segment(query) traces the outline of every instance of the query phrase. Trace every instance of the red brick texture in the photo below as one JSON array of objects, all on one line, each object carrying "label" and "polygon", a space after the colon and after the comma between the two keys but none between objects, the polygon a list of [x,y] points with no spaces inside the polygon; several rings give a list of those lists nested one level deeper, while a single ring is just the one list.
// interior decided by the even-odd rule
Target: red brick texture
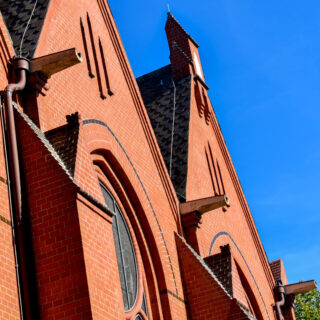
[{"label": "red brick texture", "polygon": [[[187,191],[187,201],[226,192],[232,206],[205,213],[189,245],[180,236],[191,237],[182,227],[178,201],[159,148],[108,4],[103,0],[51,0],[36,52],[37,57],[75,47],[82,53],[84,62],[54,75],[48,81],[50,90],[41,95],[30,86],[20,95],[19,108],[16,114],[20,158],[23,183],[23,227],[26,232],[24,240],[30,251],[23,254],[24,274],[24,287],[33,289],[35,297],[29,300],[25,291],[25,302],[30,310],[26,320],[40,318],[45,320],[62,319],[121,319],[134,320],[138,312],[146,320],[141,304],[144,291],[149,319],[179,320],[190,319],[234,320],[251,319],[250,311],[260,320],[275,320],[272,306],[275,302],[273,292],[275,282],[217,122],[211,106],[206,87],[194,60],[200,61],[198,46],[173,17],[169,17],[166,29],[170,50],[170,57],[175,79],[193,74],[190,116]],[[0,140],[0,319],[20,319],[11,231],[3,144]],[[112,213],[105,207],[100,182],[110,191],[124,215],[137,257],[139,284],[137,304],[125,314],[112,229]],[[6,29],[0,16],[0,81],[3,88],[7,85],[10,74],[7,63],[14,53]],[[228,293],[218,279],[225,275],[225,262],[210,269],[202,258],[220,254],[220,246],[229,244],[231,252],[228,262],[231,286]],[[66,116],[78,113],[75,136],[66,129]],[[73,148],[73,158],[69,147],[62,144],[69,140]]]},{"label": "red brick texture", "polygon": [[206,265],[204,261],[187,244],[178,236],[176,236],[177,245],[186,293],[190,318],[199,320],[208,319],[215,320],[232,319],[236,320],[245,319],[250,319],[248,315],[240,307],[230,294],[229,295],[222,285]]},{"label": "red brick texture", "polygon": [[[189,130],[188,169],[186,193],[186,201],[212,196],[216,194],[226,194],[230,200],[231,208],[223,208],[208,212],[203,215],[198,229],[190,235],[191,231],[186,229],[186,237],[202,257],[218,253],[220,246],[230,244],[237,266],[242,270],[242,274],[258,305],[257,309],[262,311],[263,318],[274,319],[274,312],[273,308],[274,300],[273,288],[275,284],[266,255],[264,251],[252,217],[236,174],[218,123],[211,105],[206,86],[203,80],[198,48],[191,38],[170,15],[167,21],[166,30],[170,51],[170,59],[175,79],[178,79],[189,74],[194,75],[192,83]],[[234,281],[242,300],[246,304],[246,299],[243,295],[243,282],[239,279]],[[200,66],[200,72],[196,69],[197,59]],[[218,236],[217,240],[213,243],[216,236]]]},{"label": "red brick texture", "polygon": [[[231,206],[227,211],[222,208],[214,211],[205,213],[202,217],[201,227],[197,232],[198,242],[201,256],[205,257],[211,254],[218,253],[219,247],[230,243],[232,252],[236,254],[236,259],[240,265],[247,279],[250,279],[253,289],[263,310],[263,304],[266,305],[268,316],[265,311],[265,318],[274,319],[272,303],[274,303],[273,288],[275,283],[265,254],[260,241],[252,218],[246,203],[239,183],[235,175],[232,164],[218,125],[214,115],[212,114],[211,119],[208,125],[204,116],[200,116],[196,100],[192,97],[189,136],[189,153],[187,187],[187,200],[191,200],[214,195],[215,191],[213,188],[212,179],[214,180],[216,188],[220,185],[220,192],[224,186],[226,195],[228,196]],[[210,253],[210,248],[213,238],[220,232],[224,232],[231,234],[240,251],[237,250],[234,245],[227,236],[221,236],[215,243]],[[263,303],[258,295],[257,285],[265,301]],[[218,163],[220,168],[222,179],[222,183],[218,173]],[[249,265],[253,273],[248,270],[247,264]],[[209,156],[207,161],[206,153]],[[210,174],[209,165],[211,169]]]},{"label": "red brick texture", "polygon": [[[89,44],[87,48],[91,48],[86,13],[89,13],[96,45],[99,37],[105,50],[107,60],[109,79],[114,90],[114,95],[105,99],[100,98],[97,82],[97,73],[95,78],[89,78],[86,63],[81,64],[54,76],[49,81],[51,88],[46,97],[39,97],[37,101],[41,130],[46,131],[64,124],[66,114],[70,114],[78,111],[83,120],[88,119],[98,119],[108,125],[126,152],[139,175],[138,179],[124,153],[121,149],[117,160],[124,164],[123,168],[126,173],[131,170],[130,177],[135,177],[134,188],[141,189],[139,197],[148,218],[152,221],[155,237],[159,239],[161,259],[169,270],[164,272],[167,284],[172,292],[178,291],[179,296],[183,292],[180,280],[176,275],[179,271],[177,257],[171,254],[176,251],[173,239],[173,233],[179,226],[179,218],[177,210],[177,201],[148,118],[138,91],[109,9],[99,2],[71,1],[63,3],[53,1],[50,6],[36,54],[37,56],[76,46],[83,53],[84,47],[80,24],[81,16]],[[87,138],[87,145],[98,145],[90,150],[97,148],[104,148],[108,144],[118,145],[115,139],[106,128],[99,127],[99,142],[95,132]],[[166,226],[161,233],[150,207],[150,201],[161,225]],[[140,179],[149,196],[149,201],[141,187]],[[61,35],[68,33],[68,37],[61,42]],[[92,63],[94,58],[90,49],[89,55]],[[98,54],[98,64],[101,68],[102,62]],[[169,246],[163,245],[162,235]],[[86,180],[87,174],[82,181]]]},{"label": "red brick texture", "polygon": [[[110,156],[105,162],[109,163],[116,158],[116,176],[130,192],[134,214],[142,229],[141,233],[146,237],[142,257],[150,255],[150,263],[144,262],[145,266],[152,266],[155,270],[147,270],[145,274],[154,276],[154,290],[150,287],[146,295],[152,298],[149,310],[153,318],[186,319],[186,311],[174,236],[174,232],[180,230],[177,200],[139,94],[108,8],[102,6],[101,2],[83,3],[69,1],[63,4],[52,0],[36,54],[40,55],[75,46],[84,52],[79,18],[82,17],[84,28],[89,42],[89,29],[85,15],[88,10],[94,35],[94,42],[100,38],[107,54],[109,79],[114,89],[114,95],[103,100],[97,92],[97,71],[93,79],[88,76],[85,63],[56,75],[49,79],[51,87],[46,96],[28,98],[25,110],[36,120],[43,132],[65,125],[65,116],[78,111],[84,119],[98,119],[106,123],[114,135],[106,127],[95,125],[80,126],[73,182],[22,119],[19,123],[22,159],[31,224],[37,286],[41,316],[46,319],[71,316],[80,317],[78,309],[74,309],[73,301],[83,308],[81,317],[99,319],[111,318],[118,319],[124,317],[110,221],[106,221],[97,213],[98,209],[84,201],[77,193],[75,183],[98,200],[103,201],[96,173],[94,172],[90,154]],[[56,279],[47,275],[62,271],[57,266],[63,266],[65,272]],[[68,34],[65,41],[61,41],[61,34]],[[98,64],[101,69],[102,61],[98,54]],[[55,255],[59,263],[53,264]],[[78,290],[74,284],[77,280],[79,284]],[[69,246],[75,247],[70,251]]]},{"label": "red brick texture", "polygon": [[[187,190],[187,201],[210,196],[224,191],[229,199],[231,207],[227,209],[223,208],[210,212],[205,213],[202,217],[201,226],[197,232],[197,236],[200,255],[204,257],[218,252],[220,246],[230,244],[232,252],[236,254],[236,259],[254,291],[266,319],[274,319],[273,305],[274,301],[273,288],[275,283],[252,217],[242,191],[216,118],[213,111],[208,122],[204,112],[199,112],[202,108],[196,98],[196,86],[201,87],[200,91],[208,103],[210,103],[206,88],[198,81],[194,81],[192,88],[189,135],[189,144]],[[221,231],[232,235],[234,243],[226,236],[219,237],[210,252],[211,243],[214,237]],[[240,253],[235,247],[235,243],[239,247]]]},{"label": "red brick texture", "polygon": [[12,238],[11,227],[0,220],[0,271],[1,275],[0,280],[0,319],[19,319],[19,304],[17,290],[15,267],[14,257],[12,245]]},{"label": "red brick texture", "polygon": [[[7,320],[19,319],[19,304],[16,277],[14,253],[13,245],[11,220],[8,195],[8,185],[3,142],[2,127],[0,122],[0,205],[0,286],[0,319],[9,319]],[[8,82],[8,79],[12,76],[10,67],[9,66],[10,59],[14,54],[9,35],[1,15],[0,16],[0,76],[1,90],[3,90]]]},{"label": "red brick texture", "polygon": [[227,246],[220,247],[222,252],[205,258],[204,260],[223,286],[231,296],[239,302],[243,306],[257,319],[262,319],[263,316],[258,303],[252,290],[243,272],[238,265],[235,260],[230,250],[230,245],[225,245]]},{"label": "red brick texture", "polygon": [[284,285],[288,284],[283,262],[281,259],[280,259],[270,262],[270,267],[274,278],[276,282],[279,281],[281,281]]},{"label": "red brick texture", "polygon": [[23,217],[30,220],[36,279],[39,302],[40,315],[41,319],[91,319],[91,311],[88,293],[88,286],[84,261],[80,229],[76,203],[76,187],[35,133],[27,124],[24,119],[19,118],[20,149],[22,158],[29,212]]}]

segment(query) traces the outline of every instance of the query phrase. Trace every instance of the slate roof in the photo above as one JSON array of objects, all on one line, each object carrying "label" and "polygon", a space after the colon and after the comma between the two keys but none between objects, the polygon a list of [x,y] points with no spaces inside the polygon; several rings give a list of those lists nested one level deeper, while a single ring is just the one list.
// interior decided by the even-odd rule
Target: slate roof
[{"label": "slate roof", "polygon": [[231,255],[229,250],[229,254],[226,254],[220,253],[204,258],[204,260],[209,267],[213,272],[230,295],[231,296],[233,296],[233,289],[232,268]]},{"label": "slate roof", "polygon": [[[163,157],[169,173],[169,175],[171,170],[171,179],[175,188],[177,195],[181,201],[185,201],[186,195],[186,185],[187,173],[189,124],[190,114],[191,84],[191,75],[173,82],[171,65],[166,66],[138,78],[137,81],[143,99]],[[171,143],[172,145],[172,164],[170,171]],[[175,111],[175,119],[173,123],[174,109]],[[172,137],[172,129],[173,131],[173,140]]]},{"label": "slate roof", "polygon": [[[50,0],[4,0],[0,0],[0,10],[12,40],[16,56],[22,56],[26,58],[33,58],[38,42],[45,18]],[[27,25],[36,2],[37,1],[37,3],[29,24],[27,29]],[[21,54],[19,49],[24,33],[25,32],[24,38],[22,43]]]}]

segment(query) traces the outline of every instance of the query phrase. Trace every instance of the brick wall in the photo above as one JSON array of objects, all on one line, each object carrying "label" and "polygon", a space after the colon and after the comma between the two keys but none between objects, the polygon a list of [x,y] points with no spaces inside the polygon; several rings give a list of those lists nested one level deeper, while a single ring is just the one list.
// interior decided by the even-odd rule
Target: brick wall
[{"label": "brick wall", "polygon": [[[155,308],[154,318],[186,319],[186,312],[180,272],[173,233],[179,229],[179,221],[177,201],[148,118],[109,9],[102,1],[93,2],[81,1],[52,1],[45,21],[36,55],[40,56],[73,47],[77,48],[83,55],[83,63],[53,76],[48,80],[50,87],[45,96],[33,94],[28,95],[25,100],[24,110],[39,126],[43,132],[65,125],[65,116],[79,111],[83,120],[98,119],[107,126],[84,126],[78,137],[77,156],[75,168],[75,182],[99,201],[103,201],[97,178],[88,161],[89,154],[106,151],[118,161],[117,174],[130,181],[130,188],[137,194],[133,210],[139,210],[138,219],[145,233],[150,235],[146,243],[150,257],[149,265],[158,264],[154,267],[155,279],[161,274],[153,294],[151,288],[148,293],[153,300],[149,308]],[[43,317],[50,319],[55,312],[62,318],[74,312],[74,318],[79,317],[80,309],[75,309],[71,302],[64,305],[63,301],[77,295],[77,303],[82,302],[83,319],[91,316],[96,319],[109,317],[122,318],[122,300],[115,288],[120,285],[116,274],[113,239],[110,233],[111,224],[104,223],[97,214],[76,199],[76,193],[69,178],[21,119],[19,123],[20,130],[22,159],[30,214],[40,312]],[[109,95],[105,82],[104,63],[106,67],[113,95]],[[50,275],[60,274],[62,264],[68,271],[61,277],[44,279]],[[89,76],[88,59],[95,78]],[[76,293],[73,283],[78,281],[80,286]],[[66,254],[73,245],[75,252],[71,255]],[[58,255],[56,264],[52,261],[54,252]],[[39,184],[48,189],[40,192]],[[67,227],[63,217],[70,219]],[[51,196],[51,192],[58,192],[56,196]],[[87,45],[88,57],[84,54]]]},{"label": "brick wall", "polygon": [[190,318],[200,320],[208,319],[215,320],[232,319],[237,320],[244,319],[248,319],[248,316],[243,309],[240,308],[236,301],[223,287],[218,278],[214,276],[213,272],[208,268],[203,260],[178,236],[176,238],[180,258],[181,268],[185,286]]},{"label": "brick wall", "polygon": [[[0,319],[19,319],[19,304],[16,277],[14,253],[12,237],[12,227],[9,206],[7,177],[4,152],[3,143],[2,126],[0,122],[0,205],[0,276]],[[13,50],[10,44],[10,39],[5,26],[1,14],[0,16],[0,78],[1,90],[4,90],[8,83],[8,79],[11,77],[11,71],[8,65],[10,58],[14,55]]]},{"label": "brick wall", "polygon": [[91,311],[88,293],[88,287],[83,255],[80,229],[76,203],[76,189],[72,182],[39,138],[23,119],[19,118],[18,122],[20,141],[20,149],[22,158],[25,186],[28,204],[28,210],[24,212],[24,220],[30,220],[32,249],[33,249],[37,291],[39,300],[38,302],[41,319],[91,319]]},{"label": "brick wall", "polygon": [[[212,196],[216,193],[226,193],[232,206],[226,210],[223,208],[203,214],[200,228],[197,232],[201,256],[205,257],[219,252],[219,247],[229,243],[247,279],[251,279],[251,284],[266,319],[274,319],[272,303],[274,303],[273,289],[274,281],[254,223],[237,179],[228,153],[214,114],[210,118],[210,122],[206,121],[205,113],[201,112],[195,94],[192,95],[189,136],[189,153],[187,187],[187,200],[191,200],[204,197]],[[219,237],[209,252],[213,238],[222,231],[232,235],[233,242],[227,235]],[[200,90],[209,102],[206,90]],[[239,251],[234,245],[238,245]],[[197,85],[201,87],[199,81]]]},{"label": "brick wall", "polygon": [[[133,237],[138,259],[140,286],[144,286],[151,319],[247,319],[246,311],[225,292],[199,257],[179,238],[175,239],[175,233],[181,232],[178,202],[169,177],[110,11],[105,1],[64,0],[51,2],[35,56],[40,56],[75,47],[83,54],[83,63],[58,73],[48,80],[51,88],[43,96],[30,91],[25,94],[22,106],[24,111],[33,119],[44,133],[66,124],[66,116],[77,112],[81,115],[75,162],[74,176],[69,175],[58,159],[25,120],[18,115],[19,139],[25,191],[27,202],[24,214],[30,221],[30,244],[33,249],[35,282],[39,310],[41,319],[131,319],[135,312],[124,314],[112,232],[111,217],[101,204],[104,200],[99,185],[100,180],[114,193],[114,197],[121,206]],[[197,235],[200,257],[219,253],[219,246],[229,244],[233,253],[232,268],[242,270],[264,319],[274,319],[272,306],[274,299],[272,290],[274,283],[270,269],[216,120],[204,85],[200,80],[194,80],[191,101],[187,194],[187,201],[226,192],[232,206],[204,214]],[[19,317],[11,234],[5,170],[2,145],[0,141],[0,232],[1,241],[0,318],[15,319]],[[200,60],[197,45],[181,29],[174,31],[182,37],[178,38],[167,29],[175,78],[196,73],[193,58]],[[7,82],[6,62],[13,53],[10,48],[10,43],[1,19],[0,26],[3,36],[0,48],[0,80],[4,88]],[[238,273],[233,290],[244,305],[245,297],[239,293],[244,285]],[[212,246],[212,240],[220,231],[220,235]],[[79,186],[85,191],[80,195]],[[178,46],[172,47],[174,40]]]}]

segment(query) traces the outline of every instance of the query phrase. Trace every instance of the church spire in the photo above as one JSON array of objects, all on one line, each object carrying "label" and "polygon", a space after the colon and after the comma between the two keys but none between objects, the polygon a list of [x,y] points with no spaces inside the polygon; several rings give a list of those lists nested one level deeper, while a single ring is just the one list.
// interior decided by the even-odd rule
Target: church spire
[{"label": "church spire", "polygon": [[197,43],[187,32],[169,11],[167,17],[165,28],[166,33],[170,51],[170,59],[173,72],[174,79],[179,79],[192,74],[197,75],[203,79],[203,76],[198,49],[199,45]]}]

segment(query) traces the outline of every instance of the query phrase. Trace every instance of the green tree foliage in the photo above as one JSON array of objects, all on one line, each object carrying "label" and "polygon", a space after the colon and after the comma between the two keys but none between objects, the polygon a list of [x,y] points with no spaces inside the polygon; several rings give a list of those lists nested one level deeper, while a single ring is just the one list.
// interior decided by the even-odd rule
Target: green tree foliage
[{"label": "green tree foliage", "polygon": [[315,289],[308,292],[297,295],[296,298],[295,314],[297,320],[320,320],[320,292],[316,289]]}]

